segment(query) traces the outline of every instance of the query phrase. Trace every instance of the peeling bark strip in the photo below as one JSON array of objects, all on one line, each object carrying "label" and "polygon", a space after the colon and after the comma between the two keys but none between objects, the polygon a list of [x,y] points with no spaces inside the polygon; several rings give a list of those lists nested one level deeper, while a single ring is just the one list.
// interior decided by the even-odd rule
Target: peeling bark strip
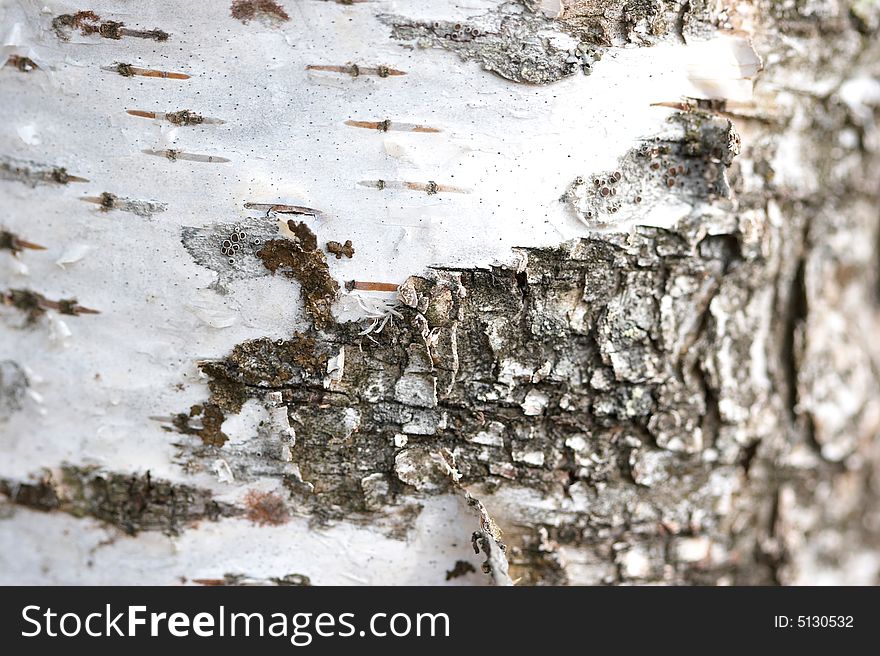
[{"label": "peeling bark strip", "polygon": [[494,584],[498,586],[510,586],[514,584],[509,575],[509,565],[506,555],[507,547],[501,540],[502,531],[491,517],[482,502],[476,498],[459,483],[462,477],[455,464],[455,455],[446,448],[433,455],[441,468],[449,477],[456,489],[462,493],[468,506],[476,511],[479,521],[479,529],[472,534],[471,540],[474,551],[478,555],[481,551],[488,557],[482,566],[484,573],[490,575]]},{"label": "peeling bark strip", "polygon": [[189,525],[203,519],[215,521],[221,517],[237,516],[241,512],[230,505],[214,501],[209,492],[184,485],[177,485],[152,478],[148,472],[143,475],[129,475],[103,472],[95,468],[64,466],[56,471],[47,472],[35,483],[0,479],[0,491],[11,503],[44,512],[59,511],[78,517],[91,517],[111,525],[130,535],[145,531],[156,530],[171,535],[176,535]]},{"label": "peeling bark strip", "polygon": [[280,213],[283,214],[297,214],[313,216],[317,218],[323,218],[323,213],[319,210],[307,207],[294,205],[282,204],[260,203],[246,202],[243,206],[247,209],[262,211],[266,212],[267,216]]}]

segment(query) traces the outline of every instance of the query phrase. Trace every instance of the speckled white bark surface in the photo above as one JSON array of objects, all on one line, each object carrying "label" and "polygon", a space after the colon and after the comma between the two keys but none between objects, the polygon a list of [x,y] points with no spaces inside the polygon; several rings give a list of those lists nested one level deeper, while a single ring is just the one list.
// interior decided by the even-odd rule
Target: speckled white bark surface
[{"label": "speckled white bark surface", "polygon": [[[751,101],[750,57],[740,36],[723,35],[706,42],[609,49],[588,77],[577,75],[546,86],[514,85],[449,52],[408,49],[389,39],[389,26],[377,17],[386,13],[421,20],[462,20],[497,7],[497,1],[371,2],[349,6],[308,0],[285,2],[291,20],[277,24],[233,20],[227,2],[103,1],[84,7],[77,3],[5,0],[0,6],[0,35],[5,53],[29,56],[41,69],[26,75],[0,67],[0,156],[62,167],[89,182],[37,187],[0,180],[3,227],[48,249],[15,257],[0,252],[0,288],[31,288],[52,299],[73,297],[101,314],[50,319],[21,330],[12,309],[0,324],[0,359],[15,360],[32,382],[25,406],[0,425],[0,477],[15,479],[62,462],[139,473],[211,489],[218,499],[238,502],[248,489],[276,490],[277,481],[231,482],[222,472],[187,475],[178,464],[170,436],[156,419],[203,401],[207,390],[195,362],[220,357],[245,340],[266,336],[278,340],[307,325],[296,285],[281,277],[266,276],[229,282],[225,295],[212,286],[217,274],[196,264],[181,244],[181,228],[215,224],[246,225],[260,214],[243,208],[245,202],[298,204],[320,209],[325,216],[305,218],[320,242],[353,240],[355,257],[327,260],[335,280],[374,280],[397,284],[431,266],[480,266],[517,261],[512,247],[546,247],[587,234],[587,229],[560,199],[570,181],[589,171],[613,170],[620,158],[642,140],[664,135],[671,110],[651,105],[691,96]],[[238,572],[259,578],[301,572],[318,584],[440,584],[455,559],[478,562],[468,540],[477,520],[455,495],[428,499],[406,538],[390,537],[378,527],[342,521],[318,530],[301,517],[275,528],[229,518],[187,529],[175,539],[155,534],[114,537],[93,520],[19,510],[0,521],[0,583],[171,583]],[[171,34],[167,42],[127,38],[117,41],[75,34],[65,43],[49,28],[53,16],[84,9],[141,29],[161,28]],[[101,209],[80,199],[105,193],[168,205],[150,217]],[[125,114],[127,109],[166,112],[187,109],[225,121],[222,125],[177,126]],[[378,179],[452,184],[468,193],[437,194],[365,188],[357,182]],[[351,63],[400,69],[407,75],[385,78],[307,71],[306,65]],[[653,206],[638,224],[669,227],[694,210],[690,203],[670,200]],[[101,69],[116,62],[190,74],[189,80],[125,77]],[[386,120],[436,127],[440,133],[381,132],[350,127],[345,120]],[[521,503],[515,489],[487,504],[513,523],[521,506],[540,510],[540,498]],[[228,158],[228,163],[173,161],[144,154],[144,149],[173,149]],[[254,423],[237,416],[223,424],[232,441],[248,439]],[[333,310],[340,320],[364,315],[354,298],[344,294]],[[854,105],[878,92],[875,79],[846,87]],[[779,180],[801,185],[797,160],[781,157]],[[483,583],[476,572],[454,582]],[[599,563],[582,565],[593,579]],[[638,573],[639,557],[625,561]]]}]

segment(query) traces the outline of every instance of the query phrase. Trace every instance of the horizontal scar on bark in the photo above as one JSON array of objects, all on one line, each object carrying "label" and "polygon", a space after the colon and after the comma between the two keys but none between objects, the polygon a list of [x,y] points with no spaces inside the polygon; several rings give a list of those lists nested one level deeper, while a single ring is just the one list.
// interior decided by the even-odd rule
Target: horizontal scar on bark
[{"label": "horizontal scar on bark", "polygon": [[99,196],[86,196],[80,197],[80,200],[98,205],[100,210],[104,212],[111,210],[120,210],[137,214],[141,216],[148,217],[155,213],[162,212],[167,208],[166,204],[157,201],[147,200],[140,200],[125,198],[121,198],[109,192],[104,192]]},{"label": "horizontal scar on bark", "polygon": [[100,314],[99,311],[82,306],[74,299],[62,299],[55,301],[47,298],[41,294],[29,290],[17,289],[12,289],[5,292],[0,292],[0,301],[5,305],[16,308],[28,314],[31,319],[35,319],[47,310],[54,310],[62,314],[76,316],[84,314]]},{"label": "horizontal scar on bark", "polygon": [[386,78],[390,76],[397,76],[406,75],[406,72],[387,67],[382,65],[374,67],[362,67],[356,64],[350,64],[348,65],[310,65],[306,66],[306,70],[340,73],[347,74],[353,77],[357,77],[361,75],[377,76],[382,78]]},{"label": "horizontal scar on bark", "polygon": [[345,121],[346,125],[353,127],[378,130],[383,132],[394,131],[424,133],[437,133],[441,132],[439,129],[415,124],[394,122],[387,119],[382,121],[367,121],[349,120]]},{"label": "horizontal scar on bark", "polygon": [[383,190],[387,189],[404,190],[423,191],[429,195],[433,195],[439,193],[470,193],[468,190],[452,186],[439,184],[433,181],[423,183],[404,181],[389,181],[381,180],[368,180],[357,182],[360,186]]},{"label": "horizontal scar on bark", "polygon": [[37,250],[46,250],[46,247],[22,239],[13,233],[5,230],[0,230],[0,250],[10,250],[15,256],[24,249]]},{"label": "horizontal scar on bark", "polygon": [[151,149],[146,149],[142,151],[146,154],[162,157],[172,161],[182,160],[189,161],[211,163],[227,163],[232,160],[223,157],[201,154],[189,153],[172,149],[157,150]]},{"label": "horizontal scar on bark", "polygon": [[671,108],[683,111],[692,111],[698,109],[715,112],[722,112],[726,110],[728,105],[728,101],[722,98],[704,99],[698,98],[686,97],[679,101],[668,101],[651,103],[651,106],[659,106]]},{"label": "horizontal scar on bark", "polygon": [[88,179],[70,174],[65,167],[48,166],[4,158],[0,157],[0,179],[19,181],[30,185],[43,184],[58,184],[65,185],[71,183],[82,183],[89,182]]},{"label": "horizontal scar on bark", "polygon": [[124,63],[115,63],[111,66],[100,67],[102,70],[116,73],[125,77],[138,76],[150,77],[168,79],[176,79],[183,80],[188,79],[192,76],[183,73],[141,68]]},{"label": "horizontal scar on bark", "polygon": [[65,41],[69,40],[68,31],[79,30],[83,36],[95,35],[112,40],[119,40],[125,37],[143,38],[163,42],[168,40],[169,34],[161,29],[143,30],[126,28],[122,22],[109,20],[104,21],[95,13],[91,11],[80,11],[73,14],[63,14],[53,18],[52,27],[60,39]]},{"label": "horizontal scar on bark", "polygon": [[223,124],[225,121],[215,118],[203,116],[189,110],[182,110],[175,112],[157,112],[133,109],[129,109],[125,111],[130,115],[138,117],[159,120],[163,120],[179,126],[206,124]]},{"label": "horizontal scar on bark", "polygon": [[722,98],[698,98],[686,97],[679,101],[668,101],[651,103],[651,107],[664,107],[683,112],[689,112],[700,111],[730,118],[755,120],[763,122],[772,122],[773,118],[772,114],[765,112],[761,114],[754,103],[732,101]]}]

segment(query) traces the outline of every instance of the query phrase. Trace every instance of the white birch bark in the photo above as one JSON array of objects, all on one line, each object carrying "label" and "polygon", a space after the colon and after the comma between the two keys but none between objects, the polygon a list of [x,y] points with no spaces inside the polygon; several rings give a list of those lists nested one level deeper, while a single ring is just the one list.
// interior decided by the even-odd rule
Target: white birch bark
[{"label": "white birch bark", "polygon": [[[871,583],[878,577],[878,313],[878,5],[864,0],[797,2],[679,0],[399,1],[250,3],[108,0],[91,3],[9,0],[2,3],[0,194],[3,201],[0,328],[0,583],[310,582],[314,584],[501,584],[536,583]],[[249,203],[312,208],[294,214],[245,207]],[[354,256],[333,257],[325,244],[349,240]],[[401,292],[366,291],[349,282],[380,282]],[[179,73],[187,78],[142,76],[143,70]],[[88,9],[98,16],[58,21]]]}]

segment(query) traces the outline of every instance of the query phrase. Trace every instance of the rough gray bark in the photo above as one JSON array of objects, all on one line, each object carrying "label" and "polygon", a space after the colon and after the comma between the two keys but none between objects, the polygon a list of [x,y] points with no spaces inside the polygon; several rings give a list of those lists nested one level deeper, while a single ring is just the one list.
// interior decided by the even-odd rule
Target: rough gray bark
[{"label": "rough gray bark", "polygon": [[[399,304],[379,331],[334,318],[331,305],[346,290],[332,275],[314,232],[294,215],[282,236],[269,218],[251,223],[241,242],[247,258],[226,258],[217,248],[232,233],[220,224],[182,230],[182,245],[199,265],[216,272],[219,292],[232,281],[275,275],[295,281],[310,324],[284,340],[253,339],[200,364],[211,394],[193,407],[169,408],[165,427],[177,446],[177,461],[190,474],[210,471],[220,459],[236,481],[281,480],[285,497],[251,495],[241,504],[214,500],[208,490],[69,464],[59,471],[0,480],[0,490],[12,505],[97,518],[131,534],[154,530],[176,534],[194,521],[244,516],[259,524],[281,523],[291,514],[308,516],[315,526],[344,522],[378,525],[403,538],[420,510],[418,499],[462,492],[478,512],[473,541],[495,583],[531,584],[603,583],[778,584],[814,581],[879,582],[880,350],[876,343],[880,304],[880,164],[879,103],[850,102],[844,87],[851,78],[880,76],[880,9],[871,2],[709,2],[581,0],[561,3],[559,15],[541,10],[554,3],[524,2],[525,13],[490,13],[471,24],[414,21],[382,14],[392,38],[414,47],[455,53],[514,83],[542,85],[589,72],[608,48],[692,39],[722,30],[747,30],[765,62],[753,105],[741,108],[716,97],[682,101],[670,119],[670,135],[635,144],[613,170],[584,170],[576,180],[560,180],[560,199],[585,225],[584,237],[552,247],[518,248],[518,266],[442,267],[413,272],[398,292]],[[76,315],[83,307],[10,289],[5,303],[36,321],[48,309]],[[638,225],[648,206],[667,197],[692,205],[689,217],[667,227]],[[265,418],[252,440],[230,444],[222,423],[251,403]],[[12,361],[0,367],[0,412],[16,412],[25,383]],[[62,182],[55,173],[3,163],[2,176],[36,184]],[[583,45],[574,53],[558,49],[542,35],[548,29],[576,36]],[[798,176],[778,175],[775,167],[797,159]],[[14,251],[17,237],[9,233],[3,247]],[[616,228],[624,216],[636,227]]]}]

